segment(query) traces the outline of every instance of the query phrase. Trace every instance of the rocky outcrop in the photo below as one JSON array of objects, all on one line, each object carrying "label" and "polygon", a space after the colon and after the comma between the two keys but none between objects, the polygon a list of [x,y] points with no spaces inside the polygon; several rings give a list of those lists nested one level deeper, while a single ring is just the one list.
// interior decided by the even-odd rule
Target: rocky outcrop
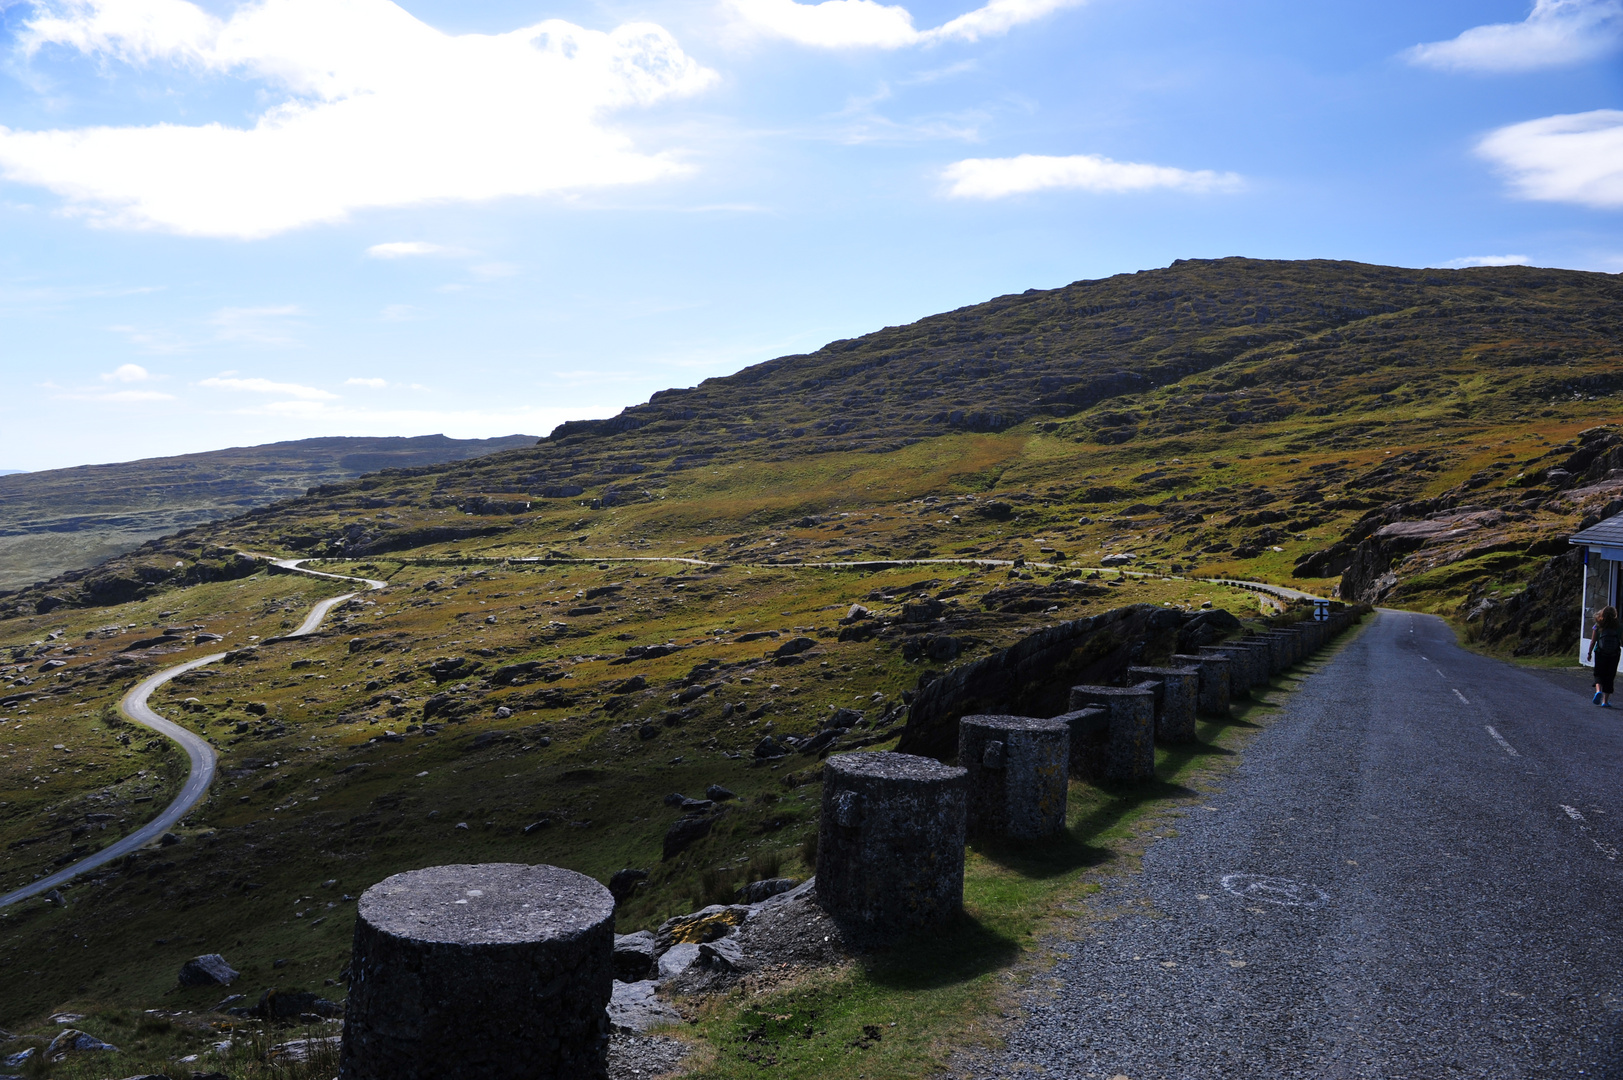
[{"label": "rocky outcrop", "polygon": [[1468,638],[1494,647],[1512,642],[1511,653],[1518,656],[1541,656],[1575,652],[1578,646],[1583,567],[1581,552],[1575,549],[1549,559],[1520,592],[1500,599],[1484,595],[1491,583],[1482,581],[1460,607],[1459,614],[1466,620]]},{"label": "rocky outcrop", "polygon": [[959,718],[973,714],[1001,714],[1053,717],[1067,711],[1070,686],[1085,683],[1109,683],[1130,665],[1162,661],[1179,649],[1179,633],[1189,618],[1181,611],[1142,604],[1111,610],[1089,618],[1063,622],[1036,632],[1006,649],[939,673],[926,672],[913,698],[897,751],[945,759],[957,753]]}]

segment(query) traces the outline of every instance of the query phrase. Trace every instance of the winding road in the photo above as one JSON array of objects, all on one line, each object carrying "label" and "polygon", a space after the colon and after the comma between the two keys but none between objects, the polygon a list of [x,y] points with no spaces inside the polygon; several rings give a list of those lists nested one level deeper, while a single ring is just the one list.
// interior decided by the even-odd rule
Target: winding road
[{"label": "winding road", "polygon": [[1422,1080],[1623,1077],[1623,934],[1623,724],[1617,711],[1594,707],[1586,678],[1569,672],[1523,668],[1468,652],[1438,617],[1384,610],[1304,675],[1276,718],[1246,747],[1240,767],[1145,851],[1141,872],[1123,875],[1094,901],[1072,940],[1052,943],[1057,962],[1030,993],[996,1068],[972,1075],[1204,1080],[1243,1076]]},{"label": "winding road", "polygon": [[[223,659],[227,654],[221,651],[158,671],[136,685],[119,701],[119,710],[127,719],[155,731],[183,747],[190,760],[189,773],[180,791],[159,815],[145,825],[98,852],[23,887],[0,896],[0,907],[51,891],[79,875],[127,855],[156,840],[186,816],[206,795],[216,772],[216,752],[202,737],[156,713],[147,702],[154,691],[178,676]],[[298,628],[284,637],[303,638],[317,631],[331,609],[359,594],[354,592],[318,601]],[[383,589],[387,582],[309,570],[299,565],[306,560],[269,560],[283,570],[333,580],[364,582],[370,590]]]}]

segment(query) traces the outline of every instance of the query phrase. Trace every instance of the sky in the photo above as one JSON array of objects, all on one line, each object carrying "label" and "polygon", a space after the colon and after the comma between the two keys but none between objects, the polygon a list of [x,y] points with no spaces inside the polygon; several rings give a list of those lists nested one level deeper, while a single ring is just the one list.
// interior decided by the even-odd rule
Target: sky
[{"label": "sky", "polygon": [[652,393],[992,297],[1206,257],[1331,258],[1416,267],[1524,264],[1623,273],[1623,0],[1356,0],[987,0],[824,0],[402,0],[0,0],[0,469],[42,469],[326,435],[543,435],[562,420],[610,415]]}]

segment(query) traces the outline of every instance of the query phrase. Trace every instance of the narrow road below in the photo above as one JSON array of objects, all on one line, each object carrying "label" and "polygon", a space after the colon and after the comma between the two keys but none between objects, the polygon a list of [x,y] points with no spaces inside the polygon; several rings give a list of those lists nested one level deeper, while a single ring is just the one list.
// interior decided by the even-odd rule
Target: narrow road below
[{"label": "narrow road below", "polygon": [[[174,741],[186,751],[190,764],[187,778],[180,791],[158,816],[138,829],[88,857],[14,891],[0,895],[0,908],[55,889],[78,875],[108,863],[159,839],[187,814],[205,797],[215,775],[216,753],[204,738],[156,713],[147,703],[153,691],[186,672],[224,659],[222,651],[161,670],[136,685],[119,701],[119,710],[128,720],[146,727]],[[320,601],[313,606],[303,623],[286,637],[297,638],[314,634],[332,608],[358,594],[353,592]],[[301,560],[272,560],[285,570],[333,580],[364,582],[372,591],[386,587],[387,582],[311,571],[300,567]]]},{"label": "narrow road below", "polygon": [[1623,1078],[1623,779],[1623,711],[1593,707],[1585,680],[1569,673],[1518,668],[1461,650],[1441,619],[1383,611],[1308,676],[1215,796],[1190,810],[1143,858],[1142,872],[1126,875],[1092,903],[1098,919],[1075,941],[1054,943],[1059,962],[1032,992],[995,1075],[1144,1080],[1221,1080],[1225,1078]]}]

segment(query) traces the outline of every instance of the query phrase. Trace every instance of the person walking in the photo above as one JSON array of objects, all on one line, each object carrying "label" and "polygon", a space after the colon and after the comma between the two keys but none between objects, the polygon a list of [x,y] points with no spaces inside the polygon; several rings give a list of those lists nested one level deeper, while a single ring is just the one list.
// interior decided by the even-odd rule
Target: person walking
[{"label": "person walking", "polygon": [[1616,607],[1606,606],[1597,615],[1592,634],[1588,657],[1594,663],[1595,691],[1592,702],[1603,707],[1612,708],[1609,699],[1614,691],[1615,678],[1623,645],[1623,630],[1620,626],[1619,616]]}]

